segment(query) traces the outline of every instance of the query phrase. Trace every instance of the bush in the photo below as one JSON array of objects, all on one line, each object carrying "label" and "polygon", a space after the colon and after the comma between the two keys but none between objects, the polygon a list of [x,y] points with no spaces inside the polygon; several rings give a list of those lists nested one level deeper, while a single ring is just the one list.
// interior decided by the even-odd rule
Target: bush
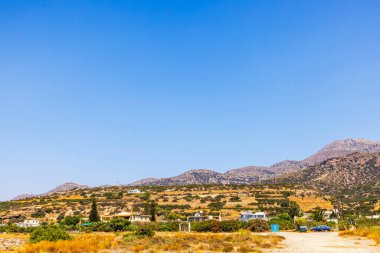
[{"label": "bush", "polygon": [[135,236],[136,235],[140,237],[153,237],[155,233],[152,228],[151,226],[147,225],[141,225],[143,226],[139,226],[135,232]]},{"label": "bush", "polygon": [[46,216],[46,212],[44,210],[40,209],[31,214],[31,217],[36,218],[44,218]]},{"label": "bush", "polygon": [[31,232],[30,236],[30,240],[32,243],[36,243],[42,241],[50,241],[67,240],[71,239],[70,235],[64,230],[63,229],[56,226],[43,226],[35,229]]},{"label": "bush", "polygon": [[235,221],[231,220],[232,221],[221,221],[220,223],[221,231],[224,232],[234,232],[238,231],[240,227],[240,223],[239,221]]},{"label": "bush", "polygon": [[213,202],[209,204],[208,203],[208,208],[212,209],[213,210],[219,210],[223,208],[223,206],[227,203],[225,202]]},{"label": "bush", "polygon": [[253,232],[265,232],[270,231],[270,226],[268,222],[262,219],[251,219],[253,220],[249,220],[248,225],[248,229]]},{"label": "bush", "polygon": [[167,219],[172,220],[185,220],[186,218],[185,216],[172,212],[171,212],[167,215]]},{"label": "bush", "polygon": [[9,224],[5,226],[0,226],[0,233],[24,233],[28,232],[31,228],[25,228],[16,226],[18,225],[13,224]]},{"label": "bush", "polygon": [[76,216],[68,216],[64,218],[61,222],[62,225],[73,226],[77,225],[80,221],[80,217]]},{"label": "bush", "polygon": [[122,231],[126,231],[128,230],[128,226],[132,223],[130,221],[123,218],[112,218],[108,223],[108,225],[111,231],[115,232]]},{"label": "bush", "polygon": [[171,232],[178,231],[179,229],[179,223],[177,222],[162,222],[157,224],[159,225],[158,229],[160,231],[164,231]]},{"label": "bush", "polygon": [[196,222],[192,223],[191,226],[191,230],[197,232],[220,232],[221,230],[221,226],[219,221],[213,220],[206,220],[208,221]]}]

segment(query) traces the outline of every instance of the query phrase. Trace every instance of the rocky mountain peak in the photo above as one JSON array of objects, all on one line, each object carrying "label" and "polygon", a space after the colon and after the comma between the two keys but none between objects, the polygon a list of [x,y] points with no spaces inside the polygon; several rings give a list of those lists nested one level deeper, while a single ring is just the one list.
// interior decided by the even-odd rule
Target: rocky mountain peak
[{"label": "rocky mountain peak", "polygon": [[349,138],[351,139],[347,139],[335,141],[329,144],[324,147],[319,151],[313,155],[303,161],[309,165],[313,165],[320,162],[324,161],[330,158],[339,157],[343,156],[357,152],[362,153],[369,153],[380,152],[380,142],[376,141],[373,141],[365,139],[355,139]]},{"label": "rocky mountain peak", "polygon": [[89,188],[89,187],[85,185],[81,185],[77,183],[69,182],[62,184],[47,192],[41,195],[44,196],[49,195],[54,193],[63,192],[71,190],[85,188]]}]

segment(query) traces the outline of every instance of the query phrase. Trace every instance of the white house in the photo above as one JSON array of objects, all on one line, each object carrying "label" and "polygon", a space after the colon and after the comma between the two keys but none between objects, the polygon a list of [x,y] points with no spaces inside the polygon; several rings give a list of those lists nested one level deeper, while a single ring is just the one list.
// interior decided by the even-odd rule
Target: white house
[{"label": "white house", "polygon": [[128,190],[127,193],[130,194],[135,194],[140,193],[142,192],[138,189],[131,189],[133,190]]},{"label": "white house", "polygon": [[102,217],[102,220],[107,221],[107,220],[111,220],[113,218],[123,218],[128,220],[133,223],[136,222],[150,222],[151,220],[150,221],[151,216],[149,215],[142,215],[138,213],[126,212],[122,212],[110,216],[106,216]]},{"label": "white house", "polygon": [[40,222],[37,220],[23,220],[25,221],[16,224],[17,226],[26,228],[31,227],[36,227],[40,226]]},{"label": "white house", "polygon": [[221,215],[217,216],[207,215],[202,215],[202,212],[198,212],[193,215],[195,216],[188,216],[187,219],[188,222],[205,221],[208,220],[216,220],[221,221]]},{"label": "white house", "polygon": [[239,220],[242,221],[247,222],[252,219],[258,219],[269,220],[264,212],[257,212],[253,213],[252,211],[245,211],[241,213]]}]

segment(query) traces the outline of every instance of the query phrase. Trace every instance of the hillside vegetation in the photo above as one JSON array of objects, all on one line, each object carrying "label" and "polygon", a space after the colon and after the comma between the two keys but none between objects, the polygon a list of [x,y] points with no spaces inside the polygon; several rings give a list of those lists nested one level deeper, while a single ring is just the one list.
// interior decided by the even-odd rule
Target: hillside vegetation
[{"label": "hillside vegetation", "polygon": [[[4,202],[0,202],[0,217],[5,221],[11,220],[15,221],[32,218],[47,222],[56,221],[65,217],[76,215],[88,217],[90,210],[92,197],[96,197],[100,214],[105,216],[124,211],[145,212],[145,204],[147,199],[154,200],[158,205],[158,218],[166,217],[173,212],[184,217],[191,215],[198,211],[202,211],[206,214],[221,215],[223,219],[237,219],[242,210],[261,210],[273,215],[285,212],[288,209],[290,198],[300,203],[301,207],[305,206],[305,211],[311,207],[321,206],[322,208],[331,207],[331,198],[323,195],[314,190],[307,189],[303,187],[274,185],[227,185],[223,186],[209,185],[190,185],[188,186],[152,186],[138,187],[143,192],[136,194],[126,193],[133,188],[128,186],[89,188],[76,189],[44,196],[36,197],[29,199]],[[309,199],[315,204],[310,207],[303,204]]]}]

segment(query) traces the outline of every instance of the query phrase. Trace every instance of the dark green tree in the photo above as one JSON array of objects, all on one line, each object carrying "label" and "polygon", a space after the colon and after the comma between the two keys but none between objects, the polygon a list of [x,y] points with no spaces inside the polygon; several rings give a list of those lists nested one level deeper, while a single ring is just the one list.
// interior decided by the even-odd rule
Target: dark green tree
[{"label": "dark green tree", "polygon": [[293,201],[290,201],[289,204],[289,212],[288,212],[291,218],[294,218],[296,216],[300,216],[301,211],[299,206],[297,202]]},{"label": "dark green tree", "polygon": [[100,217],[98,212],[97,207],[96,199],[94,197],[92,200],[91,212],[90,210],[89,221],[92,222],[96,222],[100,221]]},{"label": "dark green tree", "polygon": [[314,221],[322,221],[324,217],[324,213],[323,209],[319,208],[321,207],[317,207],[313,209],[312,212],[312,217]]},{"label": "dark green tree", "polygon": [[157,203],[153,200],[152,200],[149,205],[150,206],[149,211],[150,216],[151,214],[151,221],[155,222],[156,221],[157,207]]}]

